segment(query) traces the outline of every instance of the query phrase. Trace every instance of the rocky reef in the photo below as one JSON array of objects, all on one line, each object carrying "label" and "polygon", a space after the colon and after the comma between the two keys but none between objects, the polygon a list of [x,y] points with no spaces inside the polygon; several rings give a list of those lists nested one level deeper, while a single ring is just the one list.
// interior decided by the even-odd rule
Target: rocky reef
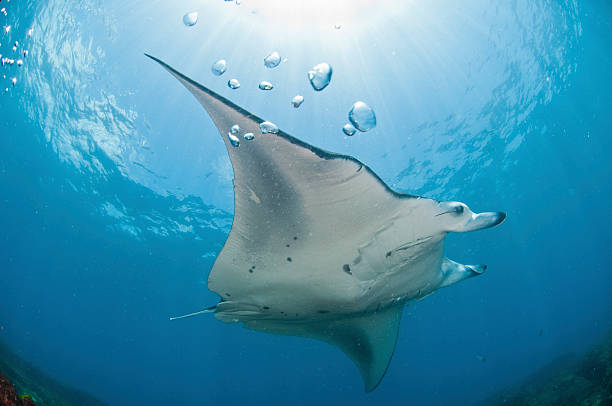
[{"label": "rocky reef", "polygon": [[104,406],[106,405],[88,394],[60,383],[30,365],[0,341],[0,406]]},{"label": "rocky reef", "polygon": [[566,356],[558,358],[529,378],[522,384],[504,391],[483,402],[478,406],[491,405],[522,406],[612,406],[612,334],[605,341],[591,349],[585,356],[579,359],[574,356]]},{"label": "rocky reef", "polygon": [[18,396],[17,392],[15,388],[12,384],[4,375],[0,374],[0,406],[30,406],[35,405],[30,395],[24,395]]}]

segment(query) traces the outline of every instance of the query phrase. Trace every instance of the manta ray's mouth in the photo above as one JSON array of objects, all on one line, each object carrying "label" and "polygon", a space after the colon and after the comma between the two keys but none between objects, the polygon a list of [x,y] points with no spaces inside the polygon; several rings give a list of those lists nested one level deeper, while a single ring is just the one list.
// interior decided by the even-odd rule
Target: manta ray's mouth
[{"label": "manta ray's mouth", "polygon": [[386,257],[389,257],[395,253],[420,245],[432,239],[432,236],[426,236],[428,237],[423,237],[404,244],[386,253]]}]

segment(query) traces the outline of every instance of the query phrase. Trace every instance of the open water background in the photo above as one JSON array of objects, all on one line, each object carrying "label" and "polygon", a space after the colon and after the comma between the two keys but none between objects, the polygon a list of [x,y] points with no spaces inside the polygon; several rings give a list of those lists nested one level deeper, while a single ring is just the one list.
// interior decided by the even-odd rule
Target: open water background
[{"label": "open water background", "polygon": [[[8,15],[0,15],[0,26],[12,28],[0,31],[0,55],[25,62],[0,67],[0,133],[0,339],[29,362],[60,381],[87,391],[112,405],[295,404],[471,404],[523,378],[562,354],[582,351],[611,331],[612,317],[610,246],[611,210],[612,3],[608,1],[517,0],[509,2],[387,1],[290,2],[158,1],[13,1],[0,3]],[[205,316],[170,323],[167,318],[214,304],[218,297],[206,289],[207,274],[230,229],[233,209],[232,168],[216,129],[202,108],[176,80],[142,55],[145,51],[161,58],[184,73],[308,143],[360,158],[397,191],[466,202],[475,211],[502,210],[509,216],[499,228],[447,238],[446,254],[461,263],[487,263],[486,274],[444,290],[406,309],[394,358],[380,388],[366,396],[357,370],[339,350],[313,340],[258,334]],[[355,100],[365,100],[377,113],[378,127],[350,138],[340,133],[349,108]],[[334,67],[331,85],[318,94],[310,88],[305,72],[324,60]],[[275,49],[288,59],[272,71],[263,66],[263,57]],[[228,72],[217,78],[209,66],[219,58],[228,60]],[[200,19],[193,28],[182,25],[182,15],[196,9]],[[298,92],[306,98],[300,109],[293,109],[288,101]],[[272,81],[276,89],[265,93],[256,88],[260,80]],[[225,86],[232,76],[243,84],[237,91]]]}]

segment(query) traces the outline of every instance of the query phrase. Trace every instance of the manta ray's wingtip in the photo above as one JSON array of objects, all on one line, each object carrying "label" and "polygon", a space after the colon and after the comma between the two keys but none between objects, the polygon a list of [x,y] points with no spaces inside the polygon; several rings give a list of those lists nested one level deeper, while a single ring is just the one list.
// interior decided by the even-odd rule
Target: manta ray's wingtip
[{"label": "manta ray's wingtip", "polygon": [[159,64],[166,65],[165,63],[158,58],[146,52],[144,52],[144,56],[145,56],[159,63]]}]

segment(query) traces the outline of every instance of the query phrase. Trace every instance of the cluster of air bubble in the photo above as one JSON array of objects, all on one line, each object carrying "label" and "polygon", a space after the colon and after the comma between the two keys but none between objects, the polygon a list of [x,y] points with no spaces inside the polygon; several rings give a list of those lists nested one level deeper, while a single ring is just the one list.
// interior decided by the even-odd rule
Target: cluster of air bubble
[{"label": "cluster of air bubble", "polygon": [[[234,124],[230,129],[227,134],[228,140],[233,147],[238,148],[240,145],[240,137],[241,129],[238,124]],[[243,134],[242,138],[247,141],[251,141],[256,137],[252,132],[247,132]]]},{"label": "cluster of air bubble", "polygon": [[[358,131],[365,132],[370,130],[376,126],[376,117],[374,111],[365,103],[361,101],[357,101],[352,106],[348,114],[349,122],[343,126],[342,130],[345,135],[352,136]],[[332,66],[325,61],[314,66],[307,74],[309,82],[313,89],[318,92],[322,91],[330,84],[333,72]],[[282,59],[279,51],[273,51],[263,58],[265,68],[274,69],[287,59]],[[224,59],[220,59],[212,64],[211,69],[212,73],[216,76],[221,76],[227,71],[227,61]],[[196,11],[187,13],[183,17],[183,23],[187,26],[192,26],[196,24],[198,19],[198,14]],[[262,134],[272,133],[274,134],[278,133],[278,128],[275,124],[268,122],[263,122],[260,126]],[[269,91],[274,89],[274,85],[268,81],[259,81],[258,88],[263,91]],[[235,132],[231,131],[227,134],[231,144],[235,147],[239,147],[240,141]],[[234,91],[242,86],[237,78],[232,78],[227,81],[227,86]],[[304,98],[302,95],[295,95],[291,101],[291,105],[297,109],[302,105]],[[245,139],[249,140],[254,138],[252,133],[245,134]],[[342,25],[338,23],[333,28],[340,29]],[[238,0],[235,3],[240,4]]]},{"label": "cluster of air bubble", "polygon": [[7,5],[5,7],[0,1],[0,5],[3,5],[0,9],[0,17],[4,20],[2,23],[2,29],[0,39],[0,68],[2,69],[0,90],[2,87],[5,94],[18,84],[18,76],[19,68],[23,67],[24,61],[29,55],[29,51],[24,45],[32,35],[34,29],[29,29],[26,33],[25,39],[22,41],[12,39],[13,33],[13,26],[8,22],[9,14],[7,8],[10,1],[6,1]]},{"label": "cluster of air bubble", "polygon": [[[264,66],[270,69],[277,67],[282,61],[280,54],[275,50],[264,58]],[[211,71],[215,76],[222,76],[227,70],[227,61],[224,59],[219,59],[212,64]],[[259,81],[258,87],[260,90],[267,91],[274,89],[274,85],[268,81]],[[227,86],[231,89],[235,90],[241,87],[240,81],[236,78],[232,78],[227,81]],[[186,25],[192,25],[196,23],[188,24],[185,20],[189,15],[195,14],[195,20],[197,20],[197,13],[189,13],[184,16],[184,21]]]}]

